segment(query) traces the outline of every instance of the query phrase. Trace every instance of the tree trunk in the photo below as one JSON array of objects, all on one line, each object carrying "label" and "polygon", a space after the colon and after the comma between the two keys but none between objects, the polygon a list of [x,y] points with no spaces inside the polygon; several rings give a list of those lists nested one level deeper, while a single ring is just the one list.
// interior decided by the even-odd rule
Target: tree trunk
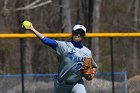
[{"label": "tree trunk", "polygon": [[[133,60],[132,64],[133,62],[133,68],[135,73],[138,69],[138,50],[137,45],[138,47],[137,42],[138,44],[137,39],[138,38],[134,38],[133,47],[133,51],[134,51],[133,56]],[[137,29],[138,29],[138,19],[139,21],[138,16],[139,2],[139,0],[135,0],[135,1],[134,5],[135,3],[134,8],[134,28]]]},{"label": "tree trunk", "polygon": [[[101,0],[94,0],[93,13],[93,18],[92,29],[92,33],[99,32],[100,20],[100,8]],[[100,49],[99,44],[99,38],[92,38],[91,45],[93,47],[91,47],[95,52],[95,58],[97,62],[99,62],[100,52],[100,51],[99,47]]]},{"label": "tree trunk", "polygon": [[[32,52],[30,41],[27,39],[23,39],[23,43],[25,44],[22,44],[23,46],[22,45],[23,49],[22,47],[23,51],[23,60],[25,70],[24,68],[25,75],[26,74],[32,74],[32,70],[31,57],[32,53],[31,50]],[[29,20],[29,13],[30,15],[29,11],[24,12],[24,16],[23,14],[23,10],[22,12],[20,11],[18,12],[17,13],[17,17],[18,23],[22,23],[22,21],[26,19],[27,20]],[[16,7],[24,6],[25,5],[29,4],[29,1],[28,0],[24,0],[16,3]],[[29,31],[24,31],[27,32]],[[27,15],[27,19],[26,17]],[[20,25],[19,27],[21,27]]]},{"label": "tree trunk", "polygon": [[[32,74],[33,73],[32,68],[32,60],[31,62],[32,51],[30,39],[26,39],[25,42],[25,47],[26,45],[25,50],[25,59],[23,60],[25,63],[25,68],[26,74]],[[25,17],[27,14],[27,20],[30,20],[30,11],[28,10],[24,13],[26,14]],[[27,1],[24,3],[29,4],[30,3],[29,0],[25,0]],[[28,32],[27,30],[26,32]]]},{"label": "tree trunk", "polygon": [[62,7],[63,5],[62,10],[62,28],[63,32],[71,32],[71,18],[70,9],[69,0],[63,0],[61,1],[62,3]]}]

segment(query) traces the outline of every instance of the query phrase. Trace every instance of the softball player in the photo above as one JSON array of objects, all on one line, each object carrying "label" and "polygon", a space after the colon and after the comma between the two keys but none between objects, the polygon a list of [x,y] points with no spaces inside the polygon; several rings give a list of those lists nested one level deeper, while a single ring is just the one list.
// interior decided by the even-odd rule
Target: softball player
[{"label": "softball player", "polygon": [[[32,25],[28,28],[26,29],[29,29],[35,33],[35,34],[42,42],[51,47],[55,50],[58,55],[59,59],[60,65],[59,64],[58,74],[55,78],[54,87],[54,93],[86,93],[85,87],[84,84],[82,77],[83,77],[81,72],[80,69],[81,68],[84,57],[92,57],[92,53],[91,52],[87,47],[83,46],[82,41],[84,37],[86,32],[86,28],[82,25],[75,25],[73,28],[71,41],[67,42],[68,41],[60,41],[48,38],[44,36],[35,29]],[[93,59],[93,65],[95,66],[95,70],[97,66]]]}]

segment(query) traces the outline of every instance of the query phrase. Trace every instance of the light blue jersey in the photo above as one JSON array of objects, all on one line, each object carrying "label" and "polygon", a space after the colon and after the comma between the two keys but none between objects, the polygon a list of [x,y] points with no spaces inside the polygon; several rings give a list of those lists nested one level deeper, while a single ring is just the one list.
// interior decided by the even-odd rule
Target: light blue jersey
[{"label": "light blue jersey", "polygon": [[[59,61],[60,63],[58,71],[58,79],[68,82],[76,82],[80,80],[81,78],[82,80],[82,75],[80,69],[84,60],[84,57],[92,57],[91,51],[87,48],[84,45],[82,48],[78,48],[74,46],[71,42],[61,41],[57,41],[56,39],[56,41],[58,45],[56,48],[56,51],[59,56]],[[96,68],[97,66],[96,64],[93,59],[93,64]]]},{"label": "light blue jersey", "polygon": [[[57,52],[59,60],[59,64],[58,75],[56,79],[55,77],[54,84],[54,93],[86,93],[86,89],[85,89],[83,80],[82,79],[82,74],[80,70],[83,63],[85,57],[92,57],[91,51],[87,48],[84,46],[83,46],[81,42],[77,42],[79,43],[73,41],[69,42],[63,41],[59,41],[48,38],[44,37],[46,38],[41,39],[42,42],[51,47]],[[97,66],[93,59],[93,66],[97,67]]]},{"label": "light blue jersey", "polygon": [[[84,57],[92,57],[91,51],[87,48],[84,46],[83,46],[81,42],[75,42],[73,41],[69,42],[63,41],[59,41],[48,38],[44,37],[46,38],[41,39],[42,42],[51,47],[56,51],[58,55],[59,63],[58,75],[59,76],[55,77],[54,84],[54,93],[86,93],[86,91],[83,80],[82,79],[82,74],[80,70],[83,62],[84,61]],[[96,64],[93,59],[93,66],[96,67],[98,66]]]},{"label": "light blue jersey", "polygon": [[[74,26],[72,32],[72,37],[70,42],[63,41],[59,41],[45,37],[41,35],[35,30],[33,30],[36,35],[40,38],[42,42],[54,49],[58,55],[59,62],[58,75],[58,76],[54,78],[54,92],[52,93],[86,93],[86,91],[82,77],[84,77],[83,76],[80,70],[84,62],[85,58],[92,58],[92,54],[90,50],[81,44],[83,43],[81,42],[86,33],[86,28],[82,25],[78,24]],[[96,69],[97,66],[93,59],[93,65]]]}]

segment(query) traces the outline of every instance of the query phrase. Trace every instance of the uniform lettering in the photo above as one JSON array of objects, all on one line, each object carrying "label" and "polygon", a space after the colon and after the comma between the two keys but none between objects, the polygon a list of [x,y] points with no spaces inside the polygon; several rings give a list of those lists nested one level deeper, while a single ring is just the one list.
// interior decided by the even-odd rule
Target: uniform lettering
[{"label": "uniform lettering", "polygon": [[70,59],[73,60],[75,62],[83,62],[83,57],[72,56],[71,54]]}]

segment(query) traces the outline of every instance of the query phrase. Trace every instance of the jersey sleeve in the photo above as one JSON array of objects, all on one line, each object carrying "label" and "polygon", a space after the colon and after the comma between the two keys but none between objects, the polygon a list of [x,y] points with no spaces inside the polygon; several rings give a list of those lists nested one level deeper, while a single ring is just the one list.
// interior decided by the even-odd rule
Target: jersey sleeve
[{"label": "jersey sleeve", "polygon": [[42,42],[47,45],[51,47],[52,47],[55,51],[57,46],[58,46],[57,42],[53,39],[52,39],[45,37],[42,39],[41,40]]},{"label": "jersey sleeve", "polygon": [[58,55],[65,55],[66,54],[68,50],[67,49],[67,45],[65,41],[57,41],[56,39],[56,41],[58,45],[56,48],[56,51]]}]

